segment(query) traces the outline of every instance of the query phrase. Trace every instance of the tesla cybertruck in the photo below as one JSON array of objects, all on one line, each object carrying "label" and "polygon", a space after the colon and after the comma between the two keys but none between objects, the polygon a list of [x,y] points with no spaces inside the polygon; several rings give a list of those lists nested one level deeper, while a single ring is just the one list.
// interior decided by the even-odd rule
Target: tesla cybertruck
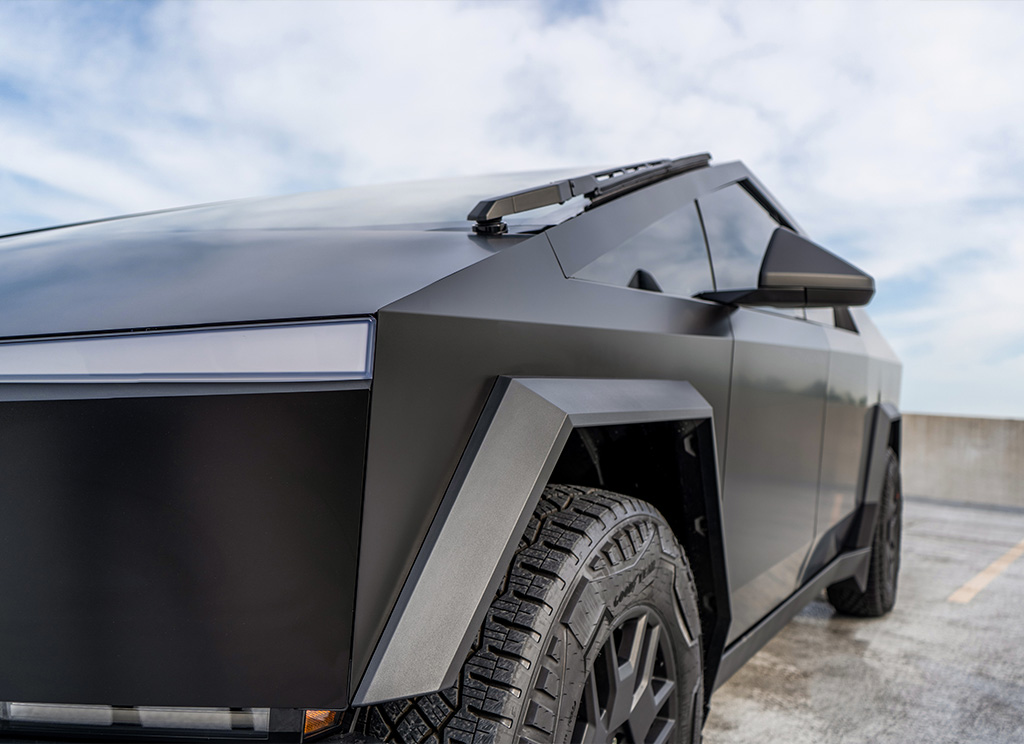
[{"label": "tesla cybertruck", "polygon": [[712,164],[706,154],[579,174],[582,170],[464,178],[216,204],[33,231],[0,239],[0,577],[0,738],[25,742],[145,741],[628,742],[697,742],[712,693],[805,604],[825,589],[838,611],[871,617],[887,613],[895,601],[901,526],[899,362],[863,309],[875,291],[872,278],[816,244],[742,163]]}]

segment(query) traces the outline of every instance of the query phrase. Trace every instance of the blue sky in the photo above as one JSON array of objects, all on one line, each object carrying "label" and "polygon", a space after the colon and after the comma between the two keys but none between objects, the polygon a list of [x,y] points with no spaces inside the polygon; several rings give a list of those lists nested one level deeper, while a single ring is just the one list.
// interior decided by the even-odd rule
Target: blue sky
[{"label": "blue sky", "polygon": [[1024,418],[1024,43],[1024,5],[1014,3],[548,2],[30,2],[0,1],[0,233],[108,215],[221,199],[427,177],[642,160],[709,150],[718,162],[741,159],[752,168],[819,242],[875,274],[880,291],[869,309],[904,361],[904,410]]}]

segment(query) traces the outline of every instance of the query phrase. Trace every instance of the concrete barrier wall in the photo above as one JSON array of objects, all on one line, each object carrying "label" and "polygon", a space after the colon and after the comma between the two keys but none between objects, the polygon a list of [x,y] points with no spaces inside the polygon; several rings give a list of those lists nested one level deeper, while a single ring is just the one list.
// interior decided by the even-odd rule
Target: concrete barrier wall
[{"label": "concrete barrier wall", "polygon": [[1024,507],[1024,420],[994,419],[914,414],[904,414],[902,428],[902,481],[904,493],[910,496],[923,496],[943,500],[1009,506]]}]

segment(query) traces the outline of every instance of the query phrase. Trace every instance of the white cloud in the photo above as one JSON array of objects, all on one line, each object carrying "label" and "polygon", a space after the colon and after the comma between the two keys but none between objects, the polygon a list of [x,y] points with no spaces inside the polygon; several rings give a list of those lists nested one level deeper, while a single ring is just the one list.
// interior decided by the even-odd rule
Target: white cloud
[{"label": "white cloud", "polygon": [[1024,316],[1015,289],[1024,279],[1024,170],[1022,6],[1006,3],[746,3],[606,2],[587,15],[552,15],[543,4],[488,2],[54,4],[0,3],[0,165],[0,230],[194,202],[339,185],[579,163],[622,162],[709,150],[720,160],[743,158],[821,242],[850,256],[879,277],[878,319],[907,364],[906,401],[914,409],[955,410],[972,380],[985,379],[995,394],[970,399],[979,412],[1024,416],[1024,402],[1013,397]]}]

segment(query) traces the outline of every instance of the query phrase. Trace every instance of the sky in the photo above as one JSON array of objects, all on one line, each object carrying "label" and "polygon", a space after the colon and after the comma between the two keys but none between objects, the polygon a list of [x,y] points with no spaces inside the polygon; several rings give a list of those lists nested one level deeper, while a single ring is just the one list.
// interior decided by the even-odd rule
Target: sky
[{"label": "sky", "polygon": [[633,1],[333,2],[187,1],[91,2],[0,1],[0,234],[54,224],[217,200],[452,175],[632,162],[709,151],[716,162],[745,161],[816,241],[876,276],[878,293],[868,309],[904,363],[902,410],[1024,419],[1024,4],[996,2],[681,2]]}]

